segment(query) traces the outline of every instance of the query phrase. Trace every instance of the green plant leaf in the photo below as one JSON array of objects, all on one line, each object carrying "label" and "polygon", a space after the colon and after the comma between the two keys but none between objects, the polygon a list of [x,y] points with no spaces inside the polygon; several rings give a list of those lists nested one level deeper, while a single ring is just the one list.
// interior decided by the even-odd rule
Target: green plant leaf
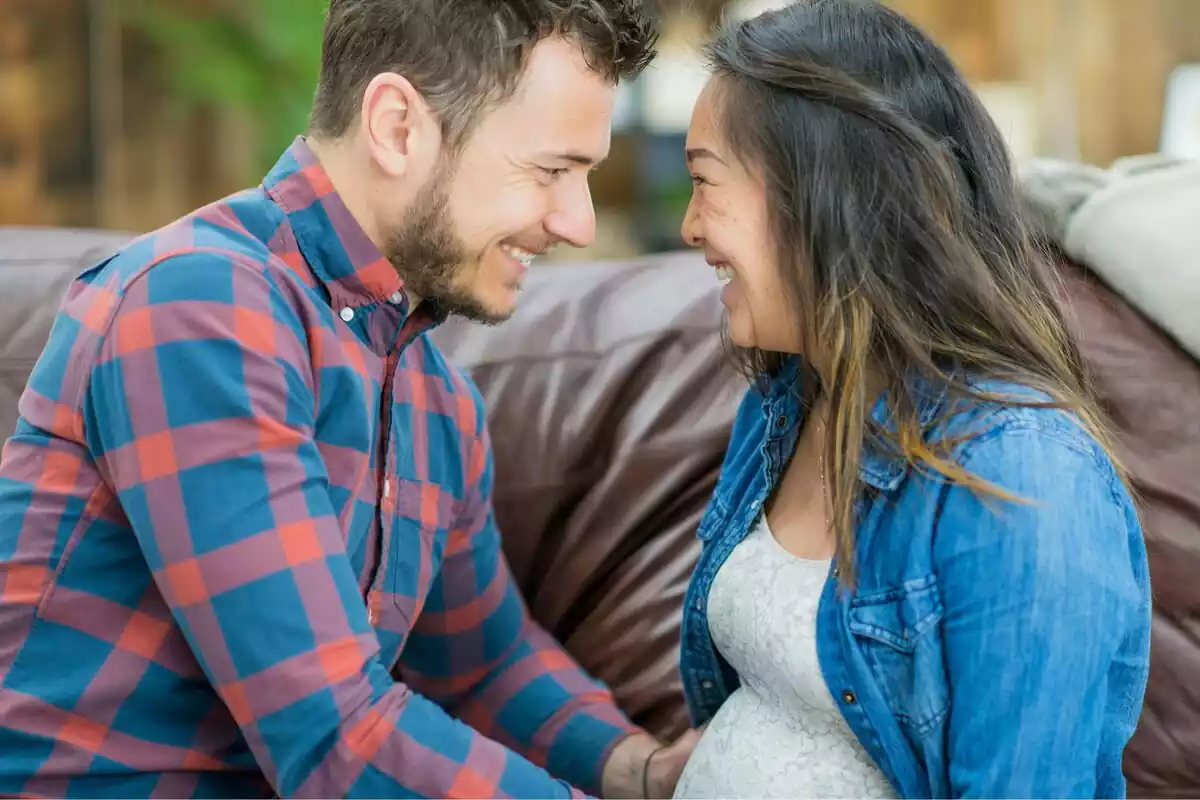
[{"label": "green plant leaf", "polygon": [[[164,79],[174,101],[183,108],[209,107],[236,113],[249,113],[258,131],[259,169],[267,169],[295,135],[303,131],[320,67],[321,36],[327,0],[258,0],[253,3],[236,3],[231,0],[211,0],[206,12],[157,0],[121,0],[121,19],[155,46],[163,59]],[[256,180],[262,174],[246,177]]]}]

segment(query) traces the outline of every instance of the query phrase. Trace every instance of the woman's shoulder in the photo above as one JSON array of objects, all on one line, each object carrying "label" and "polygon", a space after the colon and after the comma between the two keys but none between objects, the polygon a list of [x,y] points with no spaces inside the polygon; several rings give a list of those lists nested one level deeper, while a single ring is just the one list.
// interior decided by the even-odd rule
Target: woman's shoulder
[{"label": "woman's shoulder", "polygon": [[1078,413],[1057,403],[1044,391],[1014,382],[994,380],[976,380],[969,384],[975,395],[947,398],[945,411],[933,434],[935,438],[943,437],[955,443],[958,460],[990,460],[1015,458],[1029,466],[1028,459],[1058,451],[1072,452],[1093,462],[1103,472],[1115,471],[1112,461],[1105,448]]},{"label": "woman's shoulder", "polygon": [[979,510],[996,509],[996,501],[1008,508],[1008,517],[1019,509],[1034,514],[1039,525],[1048,524],[1051,517],[1065,524],[1106,527],[1134,532],[1139,526],[1134,496],[1115,458],[1093,429],[1075,411],[1050,404],[1053,399],[1043,391],[1012,382],[982,381],[972,386],[984,396],[954,399],[949,404],[931,438],[945,437],[952,460],[970,479],[970,486],[959,480],[942,480],[945,501],[952,506]]}]

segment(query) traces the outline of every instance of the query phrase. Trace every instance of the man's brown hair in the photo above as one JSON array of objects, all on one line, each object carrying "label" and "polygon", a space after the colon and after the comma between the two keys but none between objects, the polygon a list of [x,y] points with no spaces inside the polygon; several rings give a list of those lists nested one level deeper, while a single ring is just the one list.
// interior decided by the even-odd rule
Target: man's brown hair
[{"label": "man's brown hair", "polygon": [[653,58],[657,31],[655,16],[643,0],[331,0],[325,24],[321,74],[309,123],[310,135],[334,139],[350,131],[357,120],[366,86],[377,75],[391,71],[405,76],[440,116],[444,134],[452,146],[462,142],[483,109],[505,99],[514,93],[531,49],[542,39],[557,35],[578,43],[589,67],[615,83],[638,75]]}]

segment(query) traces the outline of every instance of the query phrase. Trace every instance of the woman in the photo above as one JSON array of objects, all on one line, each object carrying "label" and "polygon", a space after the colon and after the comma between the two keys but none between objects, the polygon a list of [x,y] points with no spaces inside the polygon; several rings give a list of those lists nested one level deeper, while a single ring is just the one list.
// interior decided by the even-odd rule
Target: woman
[{"label": "woman", "polygon": [[695,724],[708,726],[676,789],[679,797],[1114,796],[1124,794],[1121,753],[1136,724],[1148,671],[1150,599],[1144,543],[1130,494],[1053,295],[1051,279],[1022,224],[1013,173],[1000,134],[944,53],[910,23],[876,2],[811,0],[749,20],[721,34],[709,51],[715,70],[694,111],[686,148],[695,186],[682,231],[723,280],[730,336],[753,382],[739,411],[717,490],[698,532],[704,548],[686,600],[681,668]]}]

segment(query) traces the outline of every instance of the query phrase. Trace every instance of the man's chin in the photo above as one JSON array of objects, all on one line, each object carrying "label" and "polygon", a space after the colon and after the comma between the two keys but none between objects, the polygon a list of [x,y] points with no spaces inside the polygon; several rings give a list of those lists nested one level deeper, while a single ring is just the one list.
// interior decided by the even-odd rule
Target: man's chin
[{"label": "man's chin", "polygon": [[486,309],[481,307],[477,307],[466,313],[457,314],[475,323],[491,326],[498,325],[508,320],[512,316],[513,310],[502,312]]},{"label": "man's chin", "polygon": [[486,325],[497,325],[508,320],[515,311],[519,287],[511,287],[509,296],[501,300],[490,298],[486,299],[475,296],[460,295],[440,298],[440,304],[448,314]]}]

